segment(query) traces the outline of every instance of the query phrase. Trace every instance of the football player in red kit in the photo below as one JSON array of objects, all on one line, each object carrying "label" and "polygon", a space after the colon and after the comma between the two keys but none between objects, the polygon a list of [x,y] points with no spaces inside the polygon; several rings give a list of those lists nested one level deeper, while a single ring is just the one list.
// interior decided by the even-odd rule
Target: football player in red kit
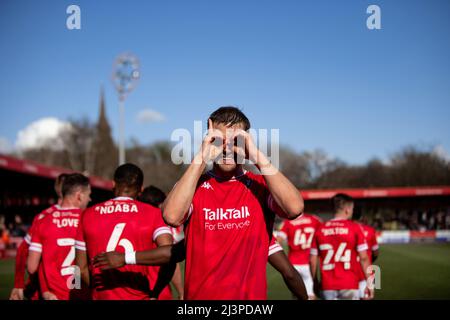
[{"label": "football player in red kit", "polygon": [[288,220],[284,221],[279,233],[279,238],[287,242],[289,249],[288,258],[295,268],[300,274],[305,284],[309,299],[316,299],[313,288],[313,281],[310,268],[310,250],[313,237],[315,232],[322,222],[317,216],[304,213],[303,215],[293,220]]},{"label": "football player in red kit", "polygon": [[[163,217],[168,224],[175,227],[184,224],[186,251],[185,278],[185,299],[234,299],[239,300],[267,298],[267,287],[266,274],[267,252],[273,227],[274,214],[291,219],[295,218],[303,212],[303,200],[298,190],[269,160],[255,145],[249,133],[250,123],[247,117],[236,107],[221,107],[210,115],[208,122],[208,134],[202,143],[202,147],[184,174],[171,191],[163,205]],[[244,170],[243,165],[245,159],[254,163],[261,173],[260,175]],[[213,161],[213,169],[204,174],[206,164]]]},{"label": "football player in red kit", "polygon": [[[133,265],[136,261],[135,251],[152,249],[154,245],[161,246],[173,244],[173,238],[169,227],[164,223],[160,209],[154,207],[148,204],[135,200],[138,195],[142,190],[143,178],[142,170],[133,164],[125,164],[118,167],[114,174],[114,188],[115,198],[88,208],[83,214],[77,236],[76,243],[76,262],[80,269],[83,286],[82,291],[87,287],[92,288],[92,298],[96,300],[145,300],[157,298],[160,290],[151,290],[157,286],[162,289],[167,285],[170,279],[168,279],[164,286],[153,283],[152,271],[146,266]],[[128,264],[119,269],[103,271],[91,265],[89,258],[93,258],[98,254],[106,251],[115,251],[124,253]]]},{"label": "football player in red kit", "polygon": [[46,287],[48,291],[44,297],[46,299],[68,300],[74,273],[75,247],[75,239],[82,210],[85,209],[90,201],[90,195],[91,191],[89,183],[89,179],[81,174],[76,173],[67,175],[64,180],[62,187],[62,193],[63,199],[58,209],[40,219],[33,230],[27,263],[27,267],[29,274],[37,273],[40,263],[44,277],[40,277],[39,282],[41,287]]},{"label": "football player in red kit", "polygon": [[[157,187],[153,186],[147,186],[142,192],[137,199],[142,202],[147,203],[157,208],[160,208],[160,206],[164,201],[166,197],[165,193]],[[184,290],[180,266],[181,265],[177,264],[171,283],[175,286],[174,287],[177,292],[179,300],[183,300]],[[173,300],[172,288],[168,284],[159,295],[158,300]],[[174,240],[174,244],[177,243],[183,239],[177,229],[181,228],[174,228],[170,227]],[[149,268],[151,269],[153,275],[153,279],[156,280],[157,279],[160,268],[159,266],[154,266]]]},{"label": "football player in red kit", "polygon": [[[369,264],[371,265],[378,258],[379,252],[379,247],[376,234],[376,230],[372,227],[368,225],[365,221],[364,217],[360,218],[360,211],[357,215],[360,219],[355,216],[355,220],[361,220],[356,222],[361,226],[365,238],[368,245],[368,249],[367,253],[369,258]],[[363,269],[359,267],[359,278],[360,280],[359,285],[359,289],[360,299],[367,299],[365,292],[366,292],[367,282]]]},{"label": "football player in red kit", "polygon": [[[314,278],[317,274],[317,270],[318,256],[320,260],[321,286],[323,298],[327,300],[342,300],[347,299],[355,300],[359,299],[359,281],[358,272],[360,265],[364,270],[368,270],[369,262],[369,258],[367,253],[368,247],[360,225],[350,220],[353,213],[354,203],[352,198],[344,194],[338,194],[333,197],[335,215],[333,219],[322,224],[315,233],[311,248],[311,270]],[[374,293],[373,289],[366,288],[366,293],[367,299],[372,299]],[[370,276],[366,273],[365,277]],[[359,257],[360,261],[356,258]]]},{"label": "football player in red kit", "polygon": [[[37,221],[47,215],[57,210],[62,200],[62,184],[67,174],[62,173],[56,178],[54,188],[58,198],[56,204],[48,208],[35,216],[26,236],[17,249],[16,257],[14,281],[14,287],[11,292],[10,296],[10,300],[23,300],[24,298],[31,299],[39,299],[39,291],[47,292],[47,288],[39,288],[39,280],[37,274],[29,277],[27,283],[25,284],[26,263],[32,238],[33,230],[37,224]],[[42,272],[38,271],[40,274],[42,277]],[[44,299],[50,297],[43,297]]]}]

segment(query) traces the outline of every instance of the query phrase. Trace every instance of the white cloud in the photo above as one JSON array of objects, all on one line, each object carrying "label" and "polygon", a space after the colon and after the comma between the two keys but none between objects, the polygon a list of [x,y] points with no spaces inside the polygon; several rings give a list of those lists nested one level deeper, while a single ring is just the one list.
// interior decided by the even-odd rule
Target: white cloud
[{"label": "white cloud", "polygon": [[13,151],[13,147],[9,140],[8,139],[4,137],[0,137],[0,153],[7,154],[12,152]]},{"label": "white cloud", "polygon": [[143,123],[160,122],[165,120],[165,119],[164,115],[154,110],[150,109],[146,109],[142,110],[138,113],[136,118],[139,123]]},{"label": "white cloud", "polygon": [[440,157],[448,161],[450,161],[450,155],[445,148],[441,145],[438,145],[433,148],[432,152],[439,157]]},{"label": "white cloud", "polygon": [[60,133],[65,130],[70,129],[70,123],[62,121],[56,118],[49,117],[47,118],[42,118],[33,122],[23,129],[18,132],[16,143],[15,145],[17,149],[21,151],[34,148],[38,148],[47,145],[51,142],[50,145],[53,149],[59,150],[63,149],[63,143],[60,137]]}]

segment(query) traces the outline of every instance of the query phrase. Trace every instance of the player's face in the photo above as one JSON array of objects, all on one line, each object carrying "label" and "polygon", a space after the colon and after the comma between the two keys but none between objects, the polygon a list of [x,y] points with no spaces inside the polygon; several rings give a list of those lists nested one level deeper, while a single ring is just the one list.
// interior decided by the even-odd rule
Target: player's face
[{"label": "player's face", "polygon": [[222,141],[217,142],[222,144],[223,154],[222,152],[222,157],[217,158],[214,164],[223,172],[228,173],[235,171],[240,164],[237,163],[237,155],[234,151],[233,148],[235,144],[234,134],[239,130],[243,130],[244,128],[243,124],[237,124],[232,126],[228,126],[224,124],[219,124],[213,123],[215,129],[219,130],[222,135]]},{"label": "player's face", "polygon": [[79,196],[80,206],[81,209],[86,209],[88,205],[91,200],[90,196],[91,194],[91,187],[89,186],[85,188],[81,188]]}]

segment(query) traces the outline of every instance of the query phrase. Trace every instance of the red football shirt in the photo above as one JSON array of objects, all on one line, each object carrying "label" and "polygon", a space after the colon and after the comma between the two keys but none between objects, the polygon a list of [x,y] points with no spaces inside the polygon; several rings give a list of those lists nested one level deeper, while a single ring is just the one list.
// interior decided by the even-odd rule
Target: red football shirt
[{"label": "red football shirt", "polygon": [[31,243],[31,241],[34,230],[35,229],[38,222],[40,220],[48,214],[50,214],[60,209],[60,206],[58,205],[52,205],[52,206],[44,210],[35,216],[33,219],[31,226],[28,231],[25,237],[24,236],[24,240],[29,246]]},{"label": "red football shirt", "polygon": [[[158,300],[172,300],[173,298],[172,290],[170,284],[163,289],[159,295]],[[149,266],[149,270],[150,270],[149,276],[153,285],[156,283],[158,276],[160,268],[159,266]],[[183,238],[181,237],[182,233],[182,227],[174,228],[169,226],[172,235],[174,240],[174,244],[182,240]],[[153,243],[153,248],[157,247],[156,243]],[[181,230],[181,235],[180,233]]]},{"label": "red football shirt", "polygon": [[[24,281],[26,269],[26,261],[28,256],[28,252],[32,237],[33,231],[39,220],[40,220],[48,214],[58,210],[59,206],[57,205],[53,205],[36,215],[33,219],[31,226],[28,231],[24,239],[26,245],[25,249],[21,243],[18,251],[18,255],[16,257],[16,264],[14,286],[16,288],[24,288],[27,293],[27,296],[33,300],[37,300],[40,298],[39,291],[43,292],[48,291],[46,284],[47,283],[41,280],[42,284],[40,287],[40,282],[37,275],[33,275],[29,277],[26,284],[24,286]],[[39,274],[42,275],[41,264],[39,267]]]},{"label": "red football shirt", "polygon": [[76,208],[57,208],[59,209],[47,214],[38,221],[32,231],[31,243],[29,249],[31,251],[42,252],[41,266],[43,273],[43,277],[40,277],[40,287],[45,286],[41,281],[46,281],[47,289],[56,295],[59,300],[68,300],[71,289],[69,285],[73,279],[74,270],[73,266],[75,257],[75,239],[77,232],[81,210]]},{"label": "red football shirt", "polygon": [[[185,272],[185,299],[221,300],[226,299],[238,300],[251,299],[267,299],[266,266],[268,257],[269,239],[273,228],[274,210],[279,210],[271,196],[265,183],[263,176],[247,172],[233,179],[225,181],[215,176],[211,171],[200,178],[190,209],[186,216],[187,220],[185,224],[186,257]],[[278,211],[277,214],[285,215]]]},{"label": "red football shirt", "polygon": [[[77,250],[86,250],[90,260],[100,253],[107,251],[117,251],[117,252],[150,250],[159,235],[172,233],[163,220],[160,209],[144,203],[125,197],[118,197],[89,208],[84,212],[77,236],[76,246]],[[118,300],[138,300],[149,299],[150,290],[153,286],[150,266],[126,265],[120,269],[102,271],[98,268],[90,267],[94,289],[93,294],[93,299]]]},{"label": "red football shirt", "polygon": [[[372,255],[373,251],[375,251],[379,249],[378,241],[377,240],[376,233],[375,229],[367,225],[360,223],[359,224],[362,229],[365,238],[368,245],[368,249],[367,253],[369,257],[369,261],[371,265],[372,263]],[[359,278],[360,280],[364,280],[366,279],[365,274],[362,268],[359,263],[360,268],[359,269]]]},{"label": "red football shirt", "polygon": [[339,290],[358,289],[359,279],[358,277],[359,263],[357,259],[358,252],[365,251],[368,249],[361,227],[353,221],[342,219],[333,219],[326,222],[319,227],[315,234],[311,248],[311,255],[319,255],[320,259],[320,265],[322,286],[322,290]]},{"label": "red football shirt", "polygon": [[315,232],[322,222],[316,215],[304,214],[303,215],[293,220],[285,220],[279,234],[283,238],[287,240],[289,249],[288,258],[293,265],[309,265],[311,243]]}]

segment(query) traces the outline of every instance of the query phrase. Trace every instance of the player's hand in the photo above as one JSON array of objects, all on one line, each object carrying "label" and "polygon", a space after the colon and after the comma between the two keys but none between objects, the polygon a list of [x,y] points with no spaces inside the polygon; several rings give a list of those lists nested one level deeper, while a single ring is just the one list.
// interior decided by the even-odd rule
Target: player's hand
[{"label": "player's hand", "polygon": [[223,140],[224,138],[219,130],[213,128],[213,124],[211,118],[208,121],[208,132],[202,143],[201,152],[202,161],[205,163],[216,160],[220,156],[222,155],[223,151]]},{"label": "player's hand", "polygon": [[272,175],[277,173],[277,169],[273,166],[272,166],[270,161],[263,152],[258,149],[254,141],[252,136],[247,132],[241,129],[236,129],[233,134],[233,140],[234,142],[233,151],[237,156],[237,164],[243,164],[243,159],[249,160],[256,165],[263,175]]},{"label": "player's hand", "polygon": [[233,139],[234,143],[233,150],[237,155],[239,159],[245,159],[249,160],[258,165],[259,162],[262,162],[261,154],[253,140],[252,136],[247,132],[241,129],[236,129],[233,134]]},{"label": "player's hand", "polygon": [[366,285],[365,292],[363,300],[370,300],[374,299],[374,290],[373,288],[371,289],[367,286]]},{"label": "player's hand", "polygon": [[24,300],[24,289],[22,288],[13,288],[10,295],[10,300]]},{"label": "player's hand", "polygon": [[42,296],[44,300],[58,300],[58,299],[55,294],[52,293],[48,291],[42,293]]},{"label": "player's hand", "polygon": [[112,252],[103,252],[94,257],[93,262],[94,267],[98,267],[102,270],[106,270],[118,268],[123,267],[125,264],[125,255],[124,253]]}]

